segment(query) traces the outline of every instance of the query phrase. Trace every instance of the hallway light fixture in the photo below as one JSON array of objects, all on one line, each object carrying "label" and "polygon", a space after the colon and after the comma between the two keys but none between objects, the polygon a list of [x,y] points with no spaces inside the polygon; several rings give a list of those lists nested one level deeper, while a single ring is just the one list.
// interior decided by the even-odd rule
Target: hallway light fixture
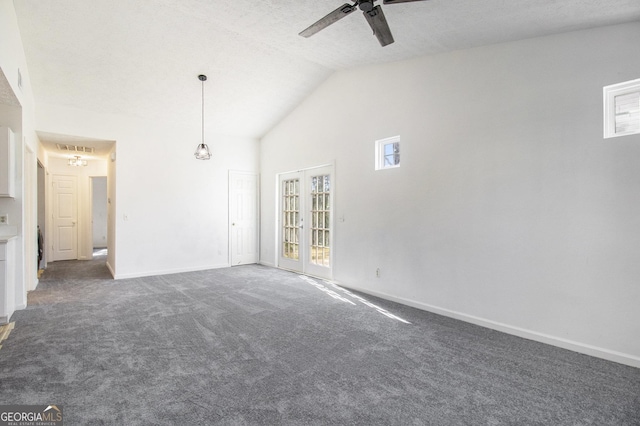
[{"label": "hallway light fixture", "polygon": [[196,150],[194,154],[196,159],[203,160],[209,160],[211,156],[211,153],[208,147],[205,143],[204,134],[204,83],[207,79],[206,75],[199,75],[198,78],[202,83],[202,142],[198,145]]},{"label": "hallway light fixture", "polygon": [[68,165],[71,166],[87,166],[87,160],[83,160],[80,156],[74,156],[73,158],[69,158],[68,161]]}]

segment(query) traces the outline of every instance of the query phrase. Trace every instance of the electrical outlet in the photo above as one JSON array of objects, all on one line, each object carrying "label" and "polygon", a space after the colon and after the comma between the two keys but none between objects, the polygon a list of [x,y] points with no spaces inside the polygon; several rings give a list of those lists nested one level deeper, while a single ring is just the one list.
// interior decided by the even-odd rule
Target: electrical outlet
[{"label": "electrical outlet", "polygon": [[8,214],[0,214],[0,225],[7,225],[8,223]]},{"label": "electrical outlet", "polygon": [[376,277],[379,278],[380,278],[380,268],[377,268],[376,271]]}]

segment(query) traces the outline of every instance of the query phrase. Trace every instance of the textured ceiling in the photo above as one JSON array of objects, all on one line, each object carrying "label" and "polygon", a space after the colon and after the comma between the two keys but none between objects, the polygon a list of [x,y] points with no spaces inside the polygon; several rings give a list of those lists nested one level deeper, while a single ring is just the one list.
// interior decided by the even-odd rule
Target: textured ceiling
[{"label": "textured ceiling", "polygon": [[197,74],[206,73],[210,79],[205,83],[207,128],[214,132],[239,136],[260,137],[296,106],[335,70],[404,59],[472,47],[604,25],[640,20],[640,1],[636,0],[435,0],[382,6],[396,41],[385,48],[380,46],[360,12],[354,13],[308,39],[296,34],[342,4],[344,0],[224,0],[163,0],[147,1],[111,0],[14,0],[34,92],[37,103],[69,106],[99,112],[123,114],[199,126],[201,94]]}]

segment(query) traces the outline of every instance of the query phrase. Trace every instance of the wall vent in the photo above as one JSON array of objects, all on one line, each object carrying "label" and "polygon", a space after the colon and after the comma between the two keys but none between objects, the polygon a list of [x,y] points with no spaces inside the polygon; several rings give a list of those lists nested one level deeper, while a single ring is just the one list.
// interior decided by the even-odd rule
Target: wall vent
[{"label": "wall vent", "polygon": [[64,151],[74,152],[87,153],[89,154],[94,153],[95,149],[92,147],[86,147],[67,144],[63,144],[57,143],[56,145],[59,150]]}]

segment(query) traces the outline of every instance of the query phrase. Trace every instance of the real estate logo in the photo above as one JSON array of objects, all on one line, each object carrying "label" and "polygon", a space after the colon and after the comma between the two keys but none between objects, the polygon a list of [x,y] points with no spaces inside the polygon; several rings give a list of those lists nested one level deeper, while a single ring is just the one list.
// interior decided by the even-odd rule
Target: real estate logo
[{"label": "real estate logo", "polygon": [[0,426],[63,426],[63,413],[61,405],[0,405]]}]

